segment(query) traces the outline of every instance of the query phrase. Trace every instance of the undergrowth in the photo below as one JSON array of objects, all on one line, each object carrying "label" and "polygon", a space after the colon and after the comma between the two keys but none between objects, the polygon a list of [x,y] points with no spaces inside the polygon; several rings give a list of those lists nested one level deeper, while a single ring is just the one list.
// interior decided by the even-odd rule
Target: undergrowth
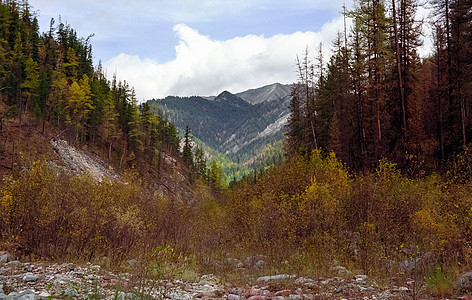
[{"label": "undergrowth", "polygon": [[[328,274],[332,266],[341,265],[364,274],[388,278],[393,275],[415,278],[435,294],[444,295],[451,292],[451,274],[455,275],[471,266],[470,227],[472,220],[472,185],[467,182],[448,181],[436,174],[417,179],[410,179],[402,175],[392,163],[381,161],[376,171],[352,176],[334,155],[324,155],[316,150],[310,157],[295,157],[281,166],[269,170],[257,183],[241,182],[231,190],[215,193],[205,186],[196,184],[194,204],[186,204],[177,197],[165,197],[145,190],[136,173],[128,172],[121,181],[105,180],[98,182],[86,175],[75,177],[56,173],[44,160],[38,161],[14,177],[4,177],[0,197],[0,247],[26,255],[55,259],[74,259],[86,261],[103,261],[110,265],[122,264],[130,259],[136,259],[140,264],[136,271],[138,278],[153,278],[157,280],[172,278],[195,280],[200,272],[216,272],[230,281],[245,281],[252,276],[283,273],[305,276]],[[248,271],[246,258],[262,254],[264,263],[262,269]],[[239,260],[244,268],[227,263]]]}]

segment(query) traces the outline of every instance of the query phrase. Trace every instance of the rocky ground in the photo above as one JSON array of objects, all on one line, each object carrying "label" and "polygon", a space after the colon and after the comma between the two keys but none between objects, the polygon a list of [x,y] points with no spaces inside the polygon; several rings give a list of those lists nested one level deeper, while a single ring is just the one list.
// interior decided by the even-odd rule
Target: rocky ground
[{"label": "rocky ground", "polygon": [[[212,275],[203,275],[193,282],[185,282],[181,280],[146,280],[135,273],[115,273],[89,263],[82,265],[67,263],[62,264],[41,262],[34,263],[17,261],[15,257],[5,252],[0,252],[0,299],[15,299],[24,300],[47,299],[198,299],[249,299],[253,300],[270,299],[276,300],[293,299],[442,299],[424,293],[421,288],[417,287],[412,279],[400,284],[379,284],[365,275],[350,275],[344,267],[337,267],[333,269],[341,276],[328,278],[307,278],[286,274],[258,277],[254,282],[243,287],[239,287],[223,283],[216,277]],[[458,299],[472,299],[465,296]]]}]

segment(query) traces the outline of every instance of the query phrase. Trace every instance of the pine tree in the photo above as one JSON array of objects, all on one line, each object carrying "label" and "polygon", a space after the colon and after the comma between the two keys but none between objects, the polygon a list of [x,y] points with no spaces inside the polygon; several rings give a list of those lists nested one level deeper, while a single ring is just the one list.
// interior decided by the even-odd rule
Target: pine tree
[{"label": "pine tree", "polygon": [[137,103],[136,94],[133,88],[131,91],[131,102],[129,108],[130,108],[129,123],[128,121],[129,131],[129,144],[132,151],[136,154],[142,152],[144,149],[142,138],[143,133],[141,130],[141,120]]},{"label": "pine tree", "polygon": [[195,154],[195,160],[194,158],[195,164],[194,162],[197,178],[201,178],[204,182],[208,181],[206,177],[207,173],[206,161],[204,153],[202,149],[198,147],[196,147]]},{"label": "pine tree", "polygon": [[193,154],[192,150],[193,146],[192,144],[192,140],[190,136],[190,130],[188,126],[186,126],[184,137],[184,143],[182,153],[182,157],[185,164],[188,168],[192,168],[194,164]]}]

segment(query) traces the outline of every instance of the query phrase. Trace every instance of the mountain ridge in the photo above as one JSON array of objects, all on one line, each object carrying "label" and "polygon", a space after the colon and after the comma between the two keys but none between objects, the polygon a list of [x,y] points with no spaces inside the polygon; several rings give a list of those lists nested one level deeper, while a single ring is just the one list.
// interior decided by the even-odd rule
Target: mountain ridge
[{"label": "mountain ridge", "polygon": [[261,153],[265,153],[264,148],[275,143],[279,146],[278,152],[282,151],[279,141],[283,139],[285,126],[289,115],[289,109],[291,86],[275,83],[258,88],[252,89],[234,94],[226,90],[215,96],[206,97],[200,96],[185,97],[169,96],[163,99],[155,99],[147,101],[151,106],[155,105],[158,112],[168,117],[181,130],[188,126],[192,129],[192,134],[206,144],[229,157],[234,163],[248,164],[252,168],[258,168],[263,164],[254,164],[254,157],[260,157]]}]

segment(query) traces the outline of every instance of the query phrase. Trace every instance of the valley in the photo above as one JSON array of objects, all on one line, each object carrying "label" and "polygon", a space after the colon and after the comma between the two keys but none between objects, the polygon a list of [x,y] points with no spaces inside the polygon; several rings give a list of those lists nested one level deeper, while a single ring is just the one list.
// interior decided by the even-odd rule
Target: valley
[{"label": "valley", "polygon": [[165,116],[183,132],[186,126],[189,126],[198,146],[205,148],[209,147],[213,151],[206,151],[210,162],[215,159],[224,169],[229,178],[239,178],[251,170],[268,166],[276,161],[280,161],[284,158],[282,143],[289,114],[291,86],[276,83],[270,85],[234,94],[224,91],[217,96],[205,97],[198,96],[188,97],[177,97],[169,96],[163,99],[153,99],[147,103],[161,115]]}]

